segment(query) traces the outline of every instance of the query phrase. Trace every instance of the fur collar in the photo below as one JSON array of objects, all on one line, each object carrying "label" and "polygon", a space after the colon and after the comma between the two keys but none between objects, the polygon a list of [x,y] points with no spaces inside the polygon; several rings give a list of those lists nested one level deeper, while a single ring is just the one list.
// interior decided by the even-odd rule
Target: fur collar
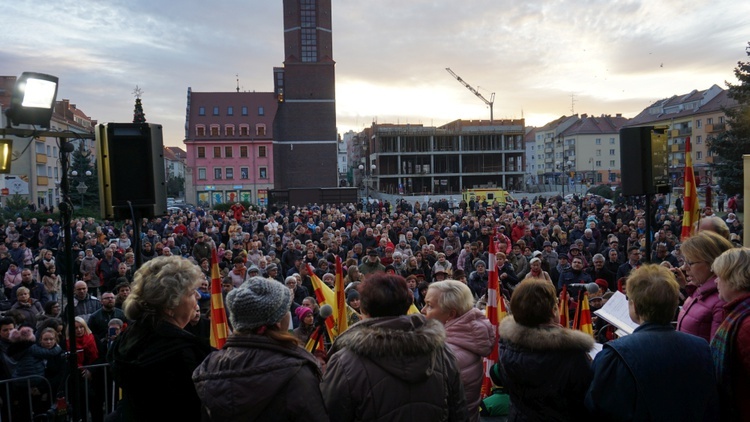
[{"label": "fur collar", "polygon": [[426,319],[420,314],[395,317],[372,318],[364,320],[352,326],[337,338],[330,354],[345,348],[358,355],[373,358],[403,356],[417,356],[431,354],[445,347],[445,329],[439,321]]},{"label": "fur collar", "polygon": [[512,316],[507,316],[501,321],[499,329],[501,340],[509,342],[519,347],[534,350],[579,350],[587,352],[591,350],[594,345],[594,341],[593,337],[580,331],[553,326],[527,327],[517,323]]}]

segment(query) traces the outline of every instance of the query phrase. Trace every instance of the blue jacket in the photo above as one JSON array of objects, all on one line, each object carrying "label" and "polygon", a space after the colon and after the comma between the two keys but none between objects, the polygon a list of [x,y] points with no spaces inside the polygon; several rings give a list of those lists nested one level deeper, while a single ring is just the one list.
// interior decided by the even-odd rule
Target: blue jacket
[{"label": "blue jacket", "polygon": [[594,378],[587,394],[585,404],[596,420],[619,421],[702,421],[715,420],[719,417],[717,387],[709,344],[704,339],[676,331],[670,326],[644,322],[632,334],[607,343],[596,357],[593,364]]}]

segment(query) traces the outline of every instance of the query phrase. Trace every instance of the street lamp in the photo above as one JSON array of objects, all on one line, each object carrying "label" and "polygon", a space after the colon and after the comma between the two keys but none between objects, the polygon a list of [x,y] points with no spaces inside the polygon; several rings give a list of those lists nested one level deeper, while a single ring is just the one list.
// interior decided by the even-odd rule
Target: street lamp
[{"label": "street lamp", "polygon": [[[89,187],[85,184],[83,177],[82,176],[79,182],[79,183],[76,187],[76,189],[81,196],[81,199],[82,203],[81,208],[84,208],[84,195]],[[74,169],[71,173],[71,175],[75,177],[78,176],[78,172]],[[85,172],[85,176],[91,176],[92,172],[88,170]]]},{"label": "street lamp", "polygon": [[361,172],[362,170],[363,176],[363,181],[365,188],[365,200],[368,205],[369,203],[369,183],[370,177],[372,173],[376,169],[376,165],[374,164],[373,163],[370,167],[370,174],[368,175],[369,174],[365,171],[365,167],[362,163],[358,167]]}]

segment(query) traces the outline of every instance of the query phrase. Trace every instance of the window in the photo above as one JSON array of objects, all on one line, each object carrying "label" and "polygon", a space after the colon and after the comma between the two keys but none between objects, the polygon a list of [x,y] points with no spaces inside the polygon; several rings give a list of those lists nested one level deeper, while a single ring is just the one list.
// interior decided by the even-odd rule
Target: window
[{"label": "window", "polygon": [[48,145],[46,147],[46,155],[49,157],[51,157],[51,147],[52,146]]},{"label": "window", "polygon": [[615,155],[615,149],[610,149],[609,151],[609,155]]},{"label": "window", "polygon": [[235,125],[227,125],[225,128],[225,130],[226,136],[233,137],[235,133],[234,126]]},{"label": "window", "polygon": [[612,138],[610,138],[610,145],[614,145],[615,143],[616,142],[614,137]]},{"label": "window", "polygon": [[52,156],[56,158],[58,157],[57,148],[58,147],[54,146],[52,148]]},{"label": "window", "polygon": [[233,179],[233,168],[231,167],[229,167],[225,169],[226,180],[227,179]]},{"label": "window", "polygon": [[199,137],[204,137],[205,135],[205,126],[201,125],[197,125],[196,128],[196,136]]},{"label": "window", "polygon": [[206,158],[205,151],[205,147],[201,146],[199,147],[197,147],[197,158]]},{"label": "window", "polygon": [[206,169],[204,168],[198,168],[198,179],[201,180],[206,180]]},{"label": "window", "polygon": [[701,119],[697,119],[695,125],[696,123],[696,128],[700,128],[702,127],[702,123]]},{"label": "window", "polygon": [[719,119],[719,123],[722,124],[723,124],[725,120],[724,116],[721,116],[717,119]]},{"label": "window", "polygon": [[707,118],[707,124],[713,124],[713,118]]},{"label": "window", "polygon": [[199,116],[205,116],[205,107],[199,107]]},{"label": "window", "polygon": [[696,160],[698,161],[702,161],[703,157],[703,155],[702,151],[697,151],[696,154]]},{"label": "window", "polygon": [[221,109],[217,106],[214,106],[213,111],[213,116],[219,116],[220,110]]},{"label": "window", "polygon": [[267,168],[265,167],[260,167],[259,170],[259,178],[262,179],[267,179]]},{"label": "window", "polygon": [[241,179],[248,179],[249,177],[249,169],[246,167],[241,167],[240,170]]},{"label": "window", "polygon": [[248,156],[248,147],[246,146],[240,146],[240,157],[243,158],[247,158]]},{"label": "window", "polygon": [[600,138],[596,138],[596,142],[595,140],[596,145],[601,145],[601,140]]},{"label": "window", "polygon": [[249,126],[245,124],[246,125],[240,125],[240,136],[248,136],[249,134]]},{"label": "window", "polygon": [[313,62],[317,61],[317,43],[316,32],[317,20],[314,0],[300,0],[301,36],[301,42],[302,56],[301,58],[303,62]]},{"label": "window", "polygon": [[233,116],[233,108],[232,106],[228,106],[227,109],[227,116]]},{"label": "window", "polygon": [[610,160],[610,167],[615,167],[616,163],[615,165],[615,160]]},{"label": "window", "polygon": [[233,150],[232,146],[225,146],[225,158],[232,158],[233,154]]},{"label": "window", "polygon": [[265,124],[257,124],[256,127],[256,136],[265,136],[266,134],[266,128]]},{"label": "window", "polygon": [[216,180],[222,179],[222,168],[218,167],[216,168],[214,168],[214,179],[218,179]]},{"label": "window", "polygon": [[265,146],[259,146],[258,149],[258,157],[266,157],[267,155],[267,147]]},{"label": "window", "polygon": [[258,109],[258,116],[263,116],[265,115],[264,111],[264,107],[263,106],[259,106]]},{"label": "window", "polygon": [[212,125],[211,128],[211,135],[212,137],[216,137],[220,136],[219,132],[219,128],[220,129],[218,125]]},{"label": "window", "polygon": [[601,150],[597,149],[596,152],[596,156],[601,156]]},{"label": "window", "polygon": [[601,167],[601,161],[596,161],[595,163],[596,167]]},{"label": "window", "polygon": [[213,147],[213,158],[221,158],[221,147],[217,146]]},{"label": "window", "polygon": [[696,144],[701,144],[702,142],[702,137],[703,136],[699,135],[697,136],[696,137]]},{"label": "window", "polygon": [[247,116],[248,114],[248,110],[247,106],[242,106],[241,108],[241,112],[242,116]]}]

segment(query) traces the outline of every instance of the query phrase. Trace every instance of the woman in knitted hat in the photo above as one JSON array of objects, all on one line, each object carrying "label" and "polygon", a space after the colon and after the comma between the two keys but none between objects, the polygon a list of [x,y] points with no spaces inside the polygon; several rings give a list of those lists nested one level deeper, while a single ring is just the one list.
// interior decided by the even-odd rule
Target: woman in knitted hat
[{"label": "woman in knitted hat", "polygon": [[234,330],[221,350],[208,356],[193,374],[195,388],[209,416],[208,420],[233,421],[258,420],[288,420],[329,421],[319,388],[321,374],[316,358],[299,346],[297,336],[288,332],[291,316],[289,311],[292,299],[291,291],[279,282],[260,277],[253,277],[227,294],[226,302],[229,313],[229,318]]},{"label": "woman in knitted hat", "polygon": [[200,402],[191,379],[192,372],[212,350],[209,345],[184,329],[198,308],[198,288],[205,278],[199,266],[178,256],[149,259],[135,274],[130,294],[124,302],[123,310],[128,318],[134,322],[119,336],[109,353],[109,359],[116,380],[123,391],[123,397],[118,408],[119,420],[160,421],[166,420],[201,421]]},{"label": "woman in knitted hat", "polygon": [[298,306],[294,311],[299,321],[299,326],[292,331],[297,337],[301,345],[305,345],[314,330],[314,318],[313,311],[310,307],[304,306]]}]

